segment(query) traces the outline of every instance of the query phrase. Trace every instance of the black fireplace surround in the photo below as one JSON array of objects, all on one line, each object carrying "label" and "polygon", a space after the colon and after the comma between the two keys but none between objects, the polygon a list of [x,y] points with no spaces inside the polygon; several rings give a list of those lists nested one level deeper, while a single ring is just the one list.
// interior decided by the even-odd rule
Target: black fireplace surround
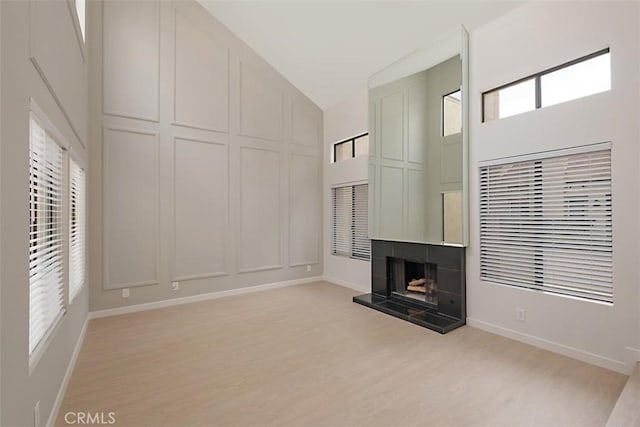
[{"label": "black fireplace surround", "polygon": [[[465,324],[466,314],[465,257],[465,249],[461,247],[376,240],[371,240],[372,255],[371,259],[372,293],[354,297],[352,301],[443,334]],[[418,286],[408,286],[410,281]]]}]

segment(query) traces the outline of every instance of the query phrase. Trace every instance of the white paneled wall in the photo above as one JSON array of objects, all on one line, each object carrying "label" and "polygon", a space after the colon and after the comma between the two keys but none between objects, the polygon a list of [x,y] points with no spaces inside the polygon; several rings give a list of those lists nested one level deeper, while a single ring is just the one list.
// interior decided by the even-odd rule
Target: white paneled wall
[{"label": "white paneled wall", "polygon": [[[156,1],[128,2],[106,1],[91,14],[92,23],[101,27],[92,45],[92,84],[102,88],[92,99],[92,135],[101,150],[92,151],[93,234],[100,237],[92,246],[92,309],[103,309],[321,275],[322,271],[321,242],[321,165],[322,111],[194,1]],[[128,299],[121,298],[121,288],[132,288]],[[181,282],[179,291],[170,290],[173,281]]]}]

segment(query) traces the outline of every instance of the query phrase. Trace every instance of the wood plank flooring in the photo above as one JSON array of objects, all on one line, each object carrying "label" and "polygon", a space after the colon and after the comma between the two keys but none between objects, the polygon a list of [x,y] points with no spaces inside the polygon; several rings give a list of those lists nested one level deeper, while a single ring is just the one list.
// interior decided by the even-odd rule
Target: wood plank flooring
[{"label": "wood plank flooring", "polygon": [[607,422],[606,427],[640,427],[640,361],[627,381],[625,386]]},{"label": "wood plank flooring", "polygon": [[309,284],[107,318],[92,320],[55,425],[65,426],[64,416],[68,411],[115,412],[116,426],[530,426],[604,426],[628,377],[623,375],[466,326],[444,336],[351,302],[354,291],[324,282]]}]

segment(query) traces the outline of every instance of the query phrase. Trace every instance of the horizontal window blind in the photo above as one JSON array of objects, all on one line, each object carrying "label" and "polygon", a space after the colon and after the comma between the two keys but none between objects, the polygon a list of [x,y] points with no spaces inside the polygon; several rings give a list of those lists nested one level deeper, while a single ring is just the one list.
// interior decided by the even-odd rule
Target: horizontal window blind
[{"label": "horizontal window blind", "polygon": [[63,225],[62,188],[63,151],[32,115],[30,122],[30,193],[29,280],[30,305],[29,310],[29,349],[31,355],[41,342],[42,343],[57,322],[64,310]]},{"label": "horizontal window blind", "polygon": [[70,200],[69,209],[69,300],[72,301],[84,284],[85,280],[85,236],[86,230],[85,226],[86,214],[86,191],[85,172],[72,158],[70,161],[70,177],[69,196]]},{"label": "horizontal window blind", "polygon": [[332,188],[332,207],[333,211],[332,238],[332,253],[338,255],[351,256],[351,251],[352,247],[351,242],[352,214],[352,201],[353,187],[351,186]]},{"label": "horizontal window blind", "polygon": [[370,240],[368,236],[368,184],[360,184],[359,185],[338,187],[332,189],[332,254],[368,260],[370,256]]},{"label": "horizontal window blind", "polygon": [[353,245],[352,256],[356,258],[369,260],[370,256],[370,240],[368,236],[368,184],[353,186],[353,220],[352,239]]},{"label": "horizontal window blind", "polygon": [[544,158],[485,166],[480,168],[480,242],[481,278],[498,283],[606,302],[613,302],[611,162],[610,148],[550,157],[546,154]]}]

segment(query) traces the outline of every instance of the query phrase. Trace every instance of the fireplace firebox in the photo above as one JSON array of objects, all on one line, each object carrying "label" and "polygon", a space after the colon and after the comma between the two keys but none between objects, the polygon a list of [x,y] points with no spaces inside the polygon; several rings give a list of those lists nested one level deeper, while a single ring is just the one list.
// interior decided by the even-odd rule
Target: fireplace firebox
[{"label": "fireplace firebox", "polygon": [[352,301],[442,333],[449,331],[465,324],[466,314],[465,259],[464,248],[460,247],[372,240],[372,293],[354,297]]},{"label": "fireplace firebox", "polygon": [[391,257],[387,257],[388,269],[391,273],[388,277],[391,293],[400,296],[427,303],[437,307],[437,268],[436,264],[425,262],[420,262]]}]

